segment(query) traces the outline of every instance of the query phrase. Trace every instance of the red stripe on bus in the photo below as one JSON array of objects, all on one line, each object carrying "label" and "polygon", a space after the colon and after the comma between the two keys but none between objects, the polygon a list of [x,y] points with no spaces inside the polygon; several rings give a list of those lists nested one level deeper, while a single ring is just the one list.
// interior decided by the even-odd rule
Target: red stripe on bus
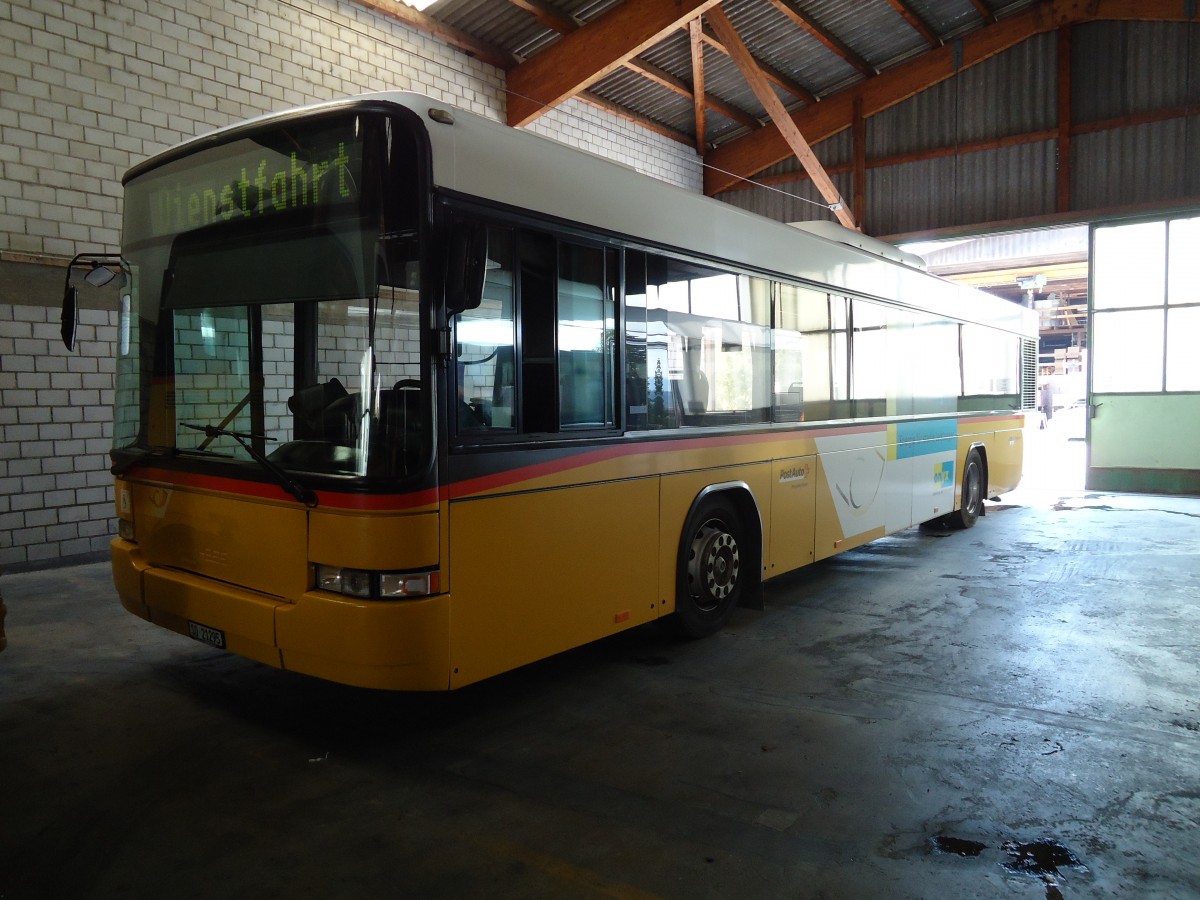
[{"label": "red stripe on bus", "polygon": [[769,443],[856,433],[873,433],[886,434],[886,425],[875,425],[754,434],[683,438],[622,444],[598,449],[456,482],[443,486],[443,493],[448,499],[455,500],[570,470],[629,456],[677,452],[764,443]]},{"label": "red stripe on bus", "polygon": [[439,492],[435,487],[419,491],[400,494],[351,494],[331,492],[318,492],[319,505],[338,509],[359,510],[403,510],[426,506],[435,507],[439,501]]},{"label": "red stripe on bus", "polygon": [[[630,442],[573,454],[542,462],[442,485],[441,489],[427,488],[416,492],[369,494],[317,491],[318,506],[345,510],[400,510],[435,505],[441,500],[455,500],[571,470],[631,456],[812,439],[849,434],[886,434],[888,428],[886,424],[816,428],[780,432],[692,437]],[[142,472],[147,478],[179,486],[271,500],[292,502],[294,498],[281,487],[274,484],[146,467]],[[1021,416],[992,415],[961,418],[957,421],[975,423],[1018,420]]]},{"label": "red stripe on bus", "polygon": [[[147,467],[139,472],[139,479],[152,480],[176,486],[278,501],[297,502],[289,493],[277,485],[231,478],[165,470]],[[439,498],[435,487],[419,491],[399,494],[355,494],[317,490],[318,507],[357,510],[394,510],[436,505]]]}]

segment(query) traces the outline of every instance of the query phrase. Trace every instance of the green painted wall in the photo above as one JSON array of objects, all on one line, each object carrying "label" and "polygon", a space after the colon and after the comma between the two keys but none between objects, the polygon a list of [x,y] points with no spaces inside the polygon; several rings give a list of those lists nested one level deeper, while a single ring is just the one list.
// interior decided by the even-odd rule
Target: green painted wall
[{"label": "green painted wall", "polygon": [[1145,395],[1093,395],[1092,402],[1098,406],[1090,423],[1089,467],[1132,467],[1144,469],[1200,469],[1200,394],[1149,394]]},{"label": "green painted wall", "polygon": [[1200,394],[1165,394],[1115,395],[1094,395],[1097,406],[1095,416],[1090,422],[1089,459],[1085,482],[1087,490],[1097,490],[1182,494],[1200,493]]}]

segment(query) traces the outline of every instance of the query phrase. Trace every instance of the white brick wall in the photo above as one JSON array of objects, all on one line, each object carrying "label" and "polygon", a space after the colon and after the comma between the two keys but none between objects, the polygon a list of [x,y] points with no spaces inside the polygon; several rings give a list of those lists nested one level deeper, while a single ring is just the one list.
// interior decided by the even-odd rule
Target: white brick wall
[{"label": "white brick wall", "polygon": [[703,189],[703,172],[700,158],[691,149],[663,136],[647,130],[582,101],[571,100],[534,121],[528,129],[571,145],[623,163],[642,173],[700,193]]},{"label": "white brick wall", "polygon": [[[250,4],[223,0],[145,0],[58,2],[54,0],[18,0],[0,5],[0,249],[70,257],[79,247],[115,249],[119,241],[120,176],[133,164],[188,137],[264,112],[370,90],[413,89],[499,120],[504,106],[504,73],[365,8],[335,0],[277,0]],[[690,149],[585,104],[572,101],[535,122],[534,131],[630,164],[647,174],[699,191],[701,178],[699,160]]]},{"label": "white brick wall", "polygon": [[[454,105],[503,121],[505,74],[434,39],[346,0],[11,0],[0,0],[0,271],[26,255],[68,258],[80,251],[114,251],[119,245],[122,175],[131,165],[186,138],[261,113],[370,90],[409,88]],[[107,472],[111,424],[115,312],[84,310],[78,352],[67,355],[58,339],[59,268],[41,279],[0,278],[0,567],[45,565],[106,549],[111,527],[111,477]],[[645,173],[699,192],[702,172],[694,151],[583,103],[571,102],[538,120],[533,130],[632,166]]]},{"label": "white brick wall", "polygon": [[61,558],[101,551],[108,545],[112,512],[112,479],[108,469],[116,328],[116,311],[81,310],[78,353],[69,356],[59,352],[59,310],[44,306],[0,304],[0,396],[0,417],[0,565],[50,563]]}]

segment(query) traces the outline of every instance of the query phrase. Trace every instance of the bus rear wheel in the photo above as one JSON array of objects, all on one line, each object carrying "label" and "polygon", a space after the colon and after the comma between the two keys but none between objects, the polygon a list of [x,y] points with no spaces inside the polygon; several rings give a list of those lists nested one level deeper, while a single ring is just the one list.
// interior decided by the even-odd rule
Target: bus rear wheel
[{"label": "bus rear wheel", "polygon": [[961,507],[947,517],[947,523],[951,528],[964,529],[972,527],[983,511],[985,488],[985,481],[982,457],[977,449],[972,449],[967,456],[963,473],[961,499]]},{"label": "bus rear wheel", "polygon": [[746,573],[744,569],[743,551],[746,546],[741,519],[734,507],[725,500],[714,500],[701,505],[690,515],[682,537],[679,556],[676,607],[674,622],[677,631],[688,638],[699,638],[715,633],[729,621],[745,589]]}]

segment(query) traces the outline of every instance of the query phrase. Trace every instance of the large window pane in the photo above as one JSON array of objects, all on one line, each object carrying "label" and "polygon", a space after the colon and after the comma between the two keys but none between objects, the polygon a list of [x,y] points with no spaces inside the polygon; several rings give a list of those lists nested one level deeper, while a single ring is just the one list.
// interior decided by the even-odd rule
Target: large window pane
[{"label": "large window pane", "polygon": [[1172,304],[1200,303],[1200,218],[1173,220],[1169,223],[1168,302]]},{"label": "large window pane", "polygon": [[856,300],[852,304],[853,323],[852,350],[852,377],[851,386],[854,400],[853,415],[859,417],[882,416],[887,415],[889,384],[895,381],[889,376],[897,369],[889,351],[889,337],[888,308],[877,304]]},{"label": "large window pane", "polygon": [[647,369],[647,427],[653,429],[672,428],[679,425],[679,416],[682,404],[676,389],[677,380],[671,377],[672,336],[667,321],[670,309],[687,310],[686,286],[680,291],[681,285],[667,280],[667,260],[662,257],[637,253],[630,256],[642,264],[641,273],[644,277],[640,286],[644,292],[646,308],[645,313]]},{"label": "large window pane", "polygon": [[1164,302],[1166,250],[1166,226],[1163,221],[1096,228],[1093,259],[1093,308],[1100,309],[1160,306]]},{"label": "large window pane", "polygon": [[[247,443],[284,468],[300,471],[392,477],[415,472],[424,446],[426,412],[422,405],[418,339],[418,300],[415,292],[384,287],[372,313],[372,302],[363,299],[254,306],[226,306],[174,311],[174,445],[180,450],[206,454],[211,459],[250,460]],[[204,434],[195,427],[215,426],[223,432]]]},{"label": "large window pane", "polygon": [[815,421],[850,417],[848,383],[848,300],[844,297],[831,297],[827,293],[781,283],[777,286],[775,343],[776,351],[775,386],[776,421]]},{"label": "large window pane", "polygon": [[850,397],[850,360],[849,321],[850,299],[843,296],[830,296],[829,303],[831,350],[830,363],[831,397],[832,401],[848,401]]},{"label": "large window pane", "polygon": [[651,360],[651,427],[655,427],[656,410],[660,408],[669,424],[725,424],[767,421],[770,410],[771,360],[768,318],[770,288],[769,283],[674,259],[652,256],[647,259],[648,339],[652,345],[656,334],[664,334],[667,341],[666,372],[662,372],[660,359]]},{"label": "large window pane", "polygon": [[776,418],[781,421],[794,420],[800,416],[803,404],[811,402],[828,402],[832,397],[832,334],[830,320],[830,301],[827,293],[781,283],[777,287],[775,344],[776,362],[774,379],[777,409]]},{"label": "large window pane", "polygon": [[994,331],[975,325],[961,325],[961,394],[959,405],[960,410],[995,409],[1004,406],[1018,406],[1019,399],[1020,337]]},{"label": "large window pane", "polygon": [[477,432],[487,429],[511,430],[515,427],[514,408],[515,365],[514,361],[515,335],[512,233],[508,229],[493,227],[489,229],[488,261],[483,300],[478,308],[463,312],[456,320],[457,364],[457,427],[460,432]]},{"label": "large window pane", "polygon": [[232,438],[211,438],[189,426],[217,425],[224,429],[245,434],[253,433],[250,355],[250,321],[247,306],[234,307],[215,307],[176,311],[174,317],[175,446],[181,450],[202,449],[236,458],[249,459],[247,452]]},{"label": "large window pane", "polygon": [[[953,412],[960,407],[955,398],[959,388],[959,324],[925,314],[896,309],[892,316],[912,319],[912,326],[906,337],[906,345],[893,353],[898,369],[905,372],[912,399],[910,411],[914,414],[928,414]],[[902,394],[897,399],[897,411],[903,413]],[[1012,366],[1012,374],[1017,373],[1015,360]],[[1015,346],[1017,338],[1009,339]]]},{"label": "large window pane", "polygon": [[558,345],[560,420],[561,426],[600,427],[613,425],[613,376],[615,307],[612,295],[606,288],[605,252],[599,248],[564,244],[560,248],[558,295]]},{"label": "large window pane", "polygon": [[1096,312],[1093,318],[1092,354],[1093,358],[1093,393],[1150,392],[1161,391],[1163,386],[1163,341],[1164,313],[1162,309],[1113,312]]},{"label": "large window pane", "polygon": [[[637,430],[649,427],[650,371],[646,324],[646,269],[645,254],[639,251],[630,250],[625,252],[625,313],[624,318],[625,340],[625,383],[626,421],[628,429]],[[660,408],[662,403],[660,390],[659,401]]]},{"label": "large window pane", "polygon": [[1166,370],[1166,387],[1168,391],[1200,391],[1200,306],[1181,309],[1171,309],[1168,313],[1168,336]]},{"label": "large window pane", "polygon": [[800,330],[801,304],[814,305],[828,317],[827,295],[784,284],[777,284],[775,302],[777,309],[775,316],[776,327],[773,333],[775,359],[774,374],[774,405],[773,420],[778,421],[799,421],[807,389],[820,398],[823,385],[819,379],[806,386],[805,365],[810,355],[818,352],[818,348],[805,346],[812,341]]},{"label": "large window pane", "polygon": [[287,442],[295,439],[294,426],[294,415],[286,403],[294,392],[295,354],[295,307],[291,304],[272,304],[262,307],[263,325],[263,368],[264,430],[267,435],[274,435],[279,442]]}]

